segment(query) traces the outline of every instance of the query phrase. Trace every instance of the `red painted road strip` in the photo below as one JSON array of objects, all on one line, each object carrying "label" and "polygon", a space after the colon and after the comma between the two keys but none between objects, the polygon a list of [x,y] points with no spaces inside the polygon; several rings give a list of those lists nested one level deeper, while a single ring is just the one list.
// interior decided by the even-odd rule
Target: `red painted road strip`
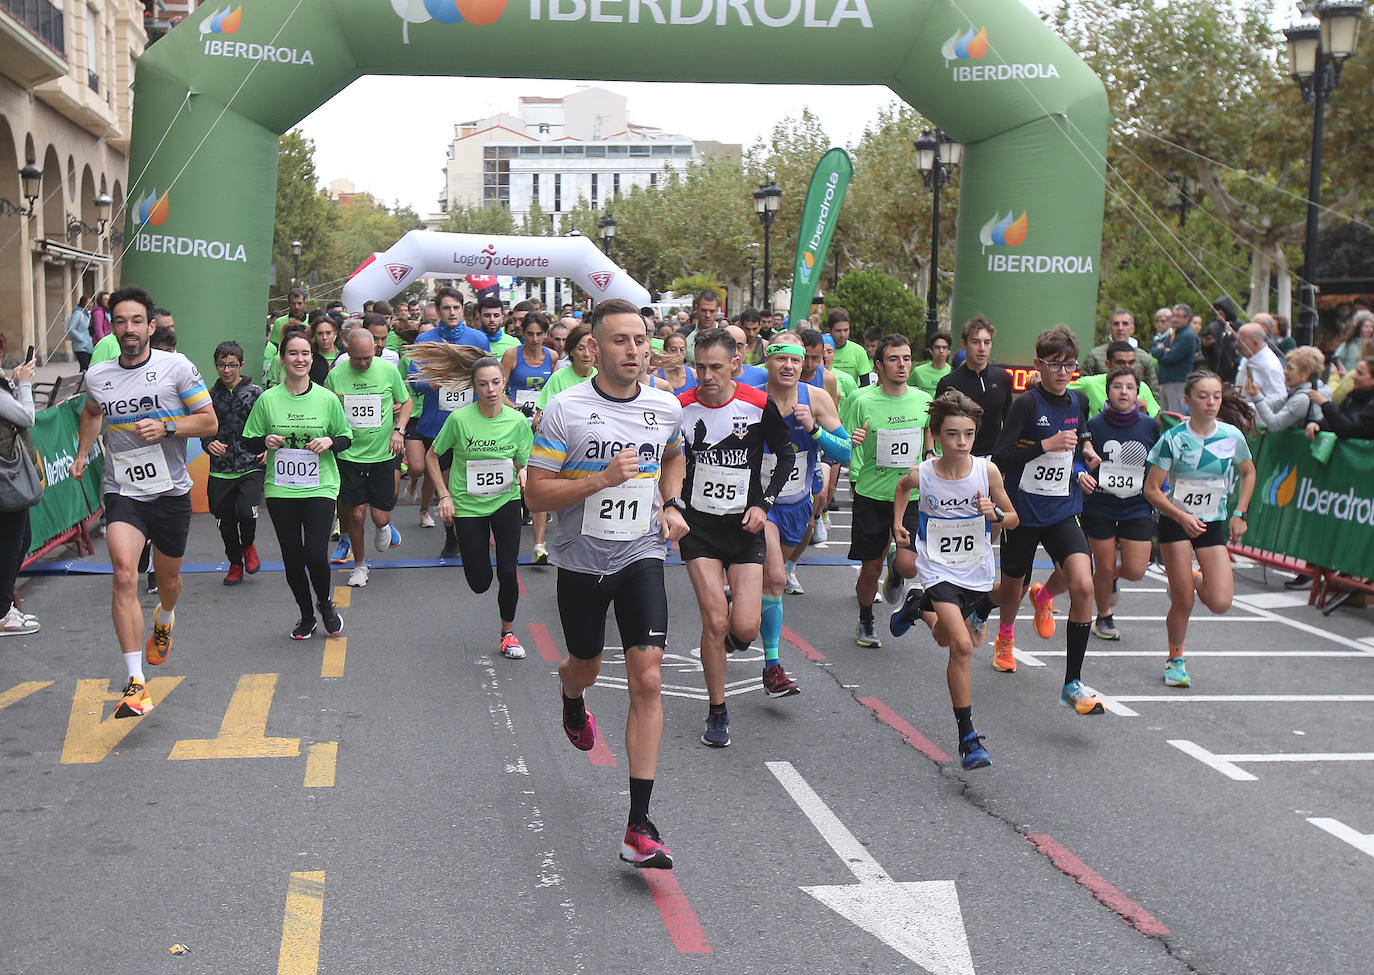
[{"label": "red painted road strip", "polygon": [[518,591],[519,595],[525,596],[529,596],[529,591],[525,583],[521,574],[517,572],[517,577]]},{"label": "red painted road strip", "polygon": [[1166,935],[1170,933],[1169,929],[1049,835],[1043,834],[1028,834],[1027,839],[1060,870],[1086,888],[1096,899],[1119,915],[1130,925],[1146,935]]},{"label": "red painted road strip", "polygon": [[645,869],[640,872],[652,894],[663,921],[679,953],[688,954],[701,954],[712,953],[712,949],[676,877],[670,870]]},{"label": "red painted road strip", "polygon": [[[546,625],[537,623],[529,623],[528,628],[535,645],[544,661],[551,663],[559,663],[563,656]],[[593,747],[587,754],[592,765],[613,767],[618,764],[605,741],[604,734],[599,734]]]},{"label": "red painted road strip", "polygon": [[822,662],[826,660],[825,656],[804,640],[794,631],[784,624],[781,629],[781,636],[799,652],[809,659],[815,662]]},{"label": "red painted road strip", "polygon": [[545,624],[529,623],[528,628],[535,644],[543,660],[550,663],[561,663],[562,655]]},{"label": "red painted road strip", "polygon": [[947,762],[952,760],[950,755],[946,753],[893,711],[877,698],[857,698],[858,702],[871,709],[881,721],[894,729],[913,747],[934,762]]}]

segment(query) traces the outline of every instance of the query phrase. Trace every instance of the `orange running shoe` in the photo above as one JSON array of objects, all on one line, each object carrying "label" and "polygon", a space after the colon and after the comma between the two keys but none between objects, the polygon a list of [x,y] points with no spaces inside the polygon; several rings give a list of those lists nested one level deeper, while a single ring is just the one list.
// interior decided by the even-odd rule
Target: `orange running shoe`
[{"label": "orange running shoe", "polygon": [[1014,673],[1018,667],[1013,652],[1015,639],[999,636],[995,640],[994,647],[995,651],[993,665],[995,670],[1008,673]]},{"label": "orange running shoe", "polygon": [[123,696],[113,715],[117,718],[140,717],[154,708],[154,703],[144,683],[131,678],[123,691]]},{"label": "orange running shoe", "polygon": [[152,634],[148,639],[145,645],[145,661],[152,666],[158,666],[165,662],[172,648],[172,631],[174,620],[165,624],[157,623],[155,614]]},{"label": "orange running shoe", "polygon": [[1053,615],[1053,603],[1052,598],[1047,598],[1043,602],[1037,597],[1046,589],[1043,584],[1036,583],[1030,587],[1029,594],[1034,611],[1034,626],[1037,633],[1042,639],[1049,639],[1053,637],[1056,629],[1056,625]]}]

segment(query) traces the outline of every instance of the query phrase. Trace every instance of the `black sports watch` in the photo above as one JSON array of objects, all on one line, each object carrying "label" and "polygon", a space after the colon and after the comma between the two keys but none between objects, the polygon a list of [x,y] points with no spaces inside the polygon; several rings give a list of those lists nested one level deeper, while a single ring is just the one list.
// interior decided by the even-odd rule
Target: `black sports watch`
[{"label": "black sports watch", "polygon": [[684,501],[679,497],[664,499],[662,503],[665,508],[673,508],[677,510],[681,513],[685,513],[687,507]]},{"label": "black sports watch", "polygon": [[166,436],[175,436],[177,431],[176,421],[172,419],[168,419],[164,421],[164,431]]}]

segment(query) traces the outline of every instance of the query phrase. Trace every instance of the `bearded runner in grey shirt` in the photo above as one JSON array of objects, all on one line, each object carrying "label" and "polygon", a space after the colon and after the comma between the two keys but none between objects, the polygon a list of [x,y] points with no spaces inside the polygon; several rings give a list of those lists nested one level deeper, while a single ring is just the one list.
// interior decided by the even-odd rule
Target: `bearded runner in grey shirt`
[{"label": "bearded runner in grey shirt", "polygon": [[[78,449],[70,474],[82,480],[90,451],[103,430],[106,458],[102,484],[107,525],[107,545],[113,569],[112,617],[129,678],[115,717],[141,717],[155,705],[147,690],[141,663],[160,665],[171,652],[175,605],[181,590],[180,568],[189,530],[191,478],[186,467],[186,438],[214,436],[219,424],[207,388],[196,367],[184,355],[150,349],[154,315],[154,300],[141,288],[128,285],[110,297],[112,332],[120,345],[120,357],[91,367],[85,375],[86,404],[81,416]],[[146,540],[155,544],[154,563],[159,589],[152,636],[142,647],[144,621],[137,593],[138,562]]]},{"label": "bearded runner in grey shirt", "polygon": [[630,700],[625,739],[630,768],[630,814],[619,857],[637,867],[672,868],[673,859],[647,815],[662,734],[661,664],[667,633],[667,603],[663,571],[666,538],[680,539],[687,531],[679,497],[686,468],[678,429],[682,408],[672,395],[638,382],[651,348],[638,308],[623,299],[610,299],[598,305],[588,318],[600,363],[598,375],[551,398],[531,449],[526,494],[530,510],[559,512],[550,560],[558,567],[557,593],[560,616],[569,655],[560,665],[564,731],[577,749],[590,750],[597,740],[594,718],[584,705],[583,692],[597,681],[603,650],[606,612],[613,603],[625,654]]}]

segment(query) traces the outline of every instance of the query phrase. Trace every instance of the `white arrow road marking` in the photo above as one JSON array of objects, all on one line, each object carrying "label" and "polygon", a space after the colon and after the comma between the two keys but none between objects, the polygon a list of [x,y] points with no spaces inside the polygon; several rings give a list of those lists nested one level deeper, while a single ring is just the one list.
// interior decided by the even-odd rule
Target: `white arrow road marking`
[{"label": "white arrow road marking", "polygon": [[975,972],[959,905],[954,881],[895,882],[789,762],[767,762],[768,768],[859,882],[855,885],[802,886],[802,890],[934,975],[971,975]]}]

